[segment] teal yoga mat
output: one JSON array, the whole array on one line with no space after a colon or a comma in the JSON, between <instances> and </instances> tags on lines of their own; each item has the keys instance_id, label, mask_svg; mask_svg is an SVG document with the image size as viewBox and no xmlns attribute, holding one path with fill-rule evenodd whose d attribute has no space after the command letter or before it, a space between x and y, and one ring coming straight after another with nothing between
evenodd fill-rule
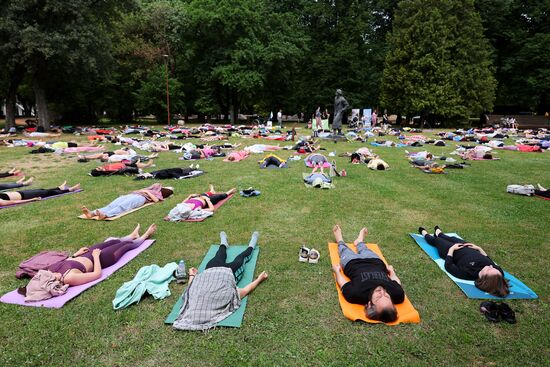
<instances>
[{"instance_id":1,"label":"teal yoga mat","mask_svg":"<svg viewBox=\"0 0 550 367\"><path fill-rule=\"evenodd\" d=\"M475 287L474 283L475 282L454 277L444 267L445 260L440 258L437 249L426 241L422 235L418 234L410 233L410 235L415 241L439 267L445 273L454 281L469 298L476 299L501 299L479 289ZM510 294L504 299L534 299L538 298L535 292L528 287L522 282L504 270L504 278L508 279L510 287ZM457 233L448 233L446 235L461 238Z\"/></svg>"},{"instance_id":2,"label":"teal yoga mat","mask_svg":"<svg viewBox=\"0 0 550 367\"><path fill-rule=\"evenodd\" d=\"M217 324L217 326L232 327L236 328L241 327L245 311L247 304L248 296L241 300L241 304L239 308L228 317ZM241 288L252 282L260 248L256 247L249 260L245 265L245 269L242 277L237 286ZM182 305L182 296L180 296L165 321L165 324L173 324L175 321L178 315ZM220 245L212 245L198 268L199 273L205 270L206 265L215 255ZM227 254L228 262L232 261L236 256L246 249L246 246L232 245L228 247Z\"/></svg>"}]
</instances>

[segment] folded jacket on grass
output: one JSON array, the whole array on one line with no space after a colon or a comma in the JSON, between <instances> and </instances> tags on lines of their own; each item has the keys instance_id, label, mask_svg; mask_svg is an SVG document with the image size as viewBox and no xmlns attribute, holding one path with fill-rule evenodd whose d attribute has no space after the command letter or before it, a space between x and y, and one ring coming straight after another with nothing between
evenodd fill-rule
<instances>
[{"instance_id":1,"label":"folded jacket on grass","mask_svg":"<svg viewBox=\"0 0 550 367\"><path fill-rule=\"evenodd\" d=\"M139 302L145 293L151 294L156 299L163 299L171 295L168 285L171 281L175 279L173 275L178 266L175 262L167 264L161 268L155 264L142 267L131 281L125 282L116 292L115 297L112 302L114 310L122 309Z\"/></svg>"},{"instance_id":2,"label":"folded jacket on grass","mask_svg":"<svg viewBox=\"0 0 550 367\"><path fill-rule=\"evenodd\" d=\"M214 206L215 210L216 210L233 197L234 194L231 194L226 198L220 201L216 204ZM203 221L208 217L201 217L203 218L195 219L188 219L182 221L186 222L199 222Z\"/></svg>"},{"instance_id":3,"label":"folded jacket on grass","mask_svg":"<svg viewBox=\"0 0 550 367\"><path fill-rule=\"evenodd\" d=\"M8 208L10 207L22 205L46 200L59 197L66 195L74 194L83 191L82 189L78 189L78 190L57 195L55 195L43 198L41 200L31 201L26 202L17 204L12 204L8 205L0 206L0 209Z\"/></svg>"},{"instance_id":4,"label":"folded jacket on grass","mask_svg":"<svg viewBox=\"0 0 550 367\"><path fill-rule=\"evenodd\" d=\"M248 296L241 300L241 306L229 316L223 320L217 323L217 326L232 327L241 327L244 315L247 304ZM259 248L257 245L249 260L245 265L245 269L241 279L237 285L240 289L252 282L254 277L254 273L259 253ZM183 303L182 297L179 297L172 310L164 322L167 324L173 324L178 316ZM200 272L204 271L207 264L215 255L220 245L212 245L198 268L199 273ZM227 254L227 259L229 262L247 248L245 246L232 245L228 247Z\"/></svg>"},{"instance_id":5,"label":"folded jacket on grass","mask_svg":"<svg viewBox=\"0 0 550 367\"><path fill-rule=\"evenodd\" d=\"M98 216L94 216L90 218L87 217L83 214L78 216L78 218L88 220L97 220L112 221L120 218L131 213L141 209L148 206L155 204L155 202L151 202L143 205L139 207L122 213L116 216L110 217L108 217L104 219L99 219L99 217Z\"/></svg>"},{"instance_id":6,"label":"folded jacket on grass","mask_svg":"<svg viewBox=\"0 0 550 367\"><path fill-rule=\"evenodd\" d=\"M379 321L370 319L366 317L365 310L365 305L355 304L348 302L344 297L340 288L335 280L340 306L345 317L353 321L361 320L370 323L382 323ZM411 303L406 295L403 303L395 305L398 313L398 319L394 322L386 324L388 325L396 325L400 323L420 323L420 317L418 312ZM338 244L334 243L329 243L328 246L332 265L339 264L340 262L340 257L338 251ZM367 248L375 252L386 265L388 265L377 244L366 244ZM346 244L349 248L356 252L356 248L354 244ZM350 279L343 274L344 278Z\"/></svg>"},{"instance_id":7,"label":"folded jacket on grass","mask_svg":"<svg viewBox=\"0 0 550 367\"><path fill-rule=\"evenodd\" d=\"M430 245L422 235L411 233L410 235L415 241L439 267L443 271L455 282L466 295L467 297L475 299L501 299L475 287L474 281L457 278L446 271L444 264L445 264L445 259L441 259L436 247ZM534 292L519 280L504 270L505 279L509 280L510 293L505 299L535 299L539 297ZM448 236L461 237L454 233L447 233Z\"/></svg>"},{"instance_id":8,"label":"folded jacket on grass","mask_svg":"<svg viewBox=\"0 0 550 367\"><path fill-rule=\"evenodd\" d=\"M125 253L115 264L107 268L102 269L101 277L94 281L77 286L70 286L65 294L42 301L26 303L24 296L20 294L15 290L4 295L0 298L0 302L4 303L35 307L60 308L64 306L66 302L77 296L84 291L105 279L132 260L143 251L153 244L155 240L146 240L138 247Z\"/></svg>"}]
</instances>

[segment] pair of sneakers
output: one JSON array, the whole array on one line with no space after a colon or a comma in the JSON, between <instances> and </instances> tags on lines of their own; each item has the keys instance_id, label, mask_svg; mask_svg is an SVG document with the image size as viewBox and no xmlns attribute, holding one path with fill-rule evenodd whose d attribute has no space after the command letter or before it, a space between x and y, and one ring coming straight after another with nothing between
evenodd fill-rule
<instances>
[{"instance_id":1,"label":"pair of sneakers","mask_svg":"<svg viewBox=\"0 0 550 367\"><path fill-rule=\"evenodd\" d=\"M316 263L318 263L320 256L320 254L318 250L314 249L315 248L310 249L304 246L303 245L300 249L299 256L299 262Z\"/></svg>"},{"instance_id":2,"label":"pair of sneakers","mask_svg":"<svg viewBox=\"0 0 550 367\"><path fill-rule=\"evenodd\" d=\"M192 164L189 166L189 168L194 169L199 169L200 167L198 163L196 165Z\"/></svg>"},{"instance_id":3,"label":"pair of sneakers","mask_svg":"<svg viewBox=\"0 0 550 367\"><path fill-rule=\"evenodd\" d=\"M515 312L509 307L509 305L503 302L499 304L492 301L485 301L480 304L480 312L485 316L488 321L496 323L500 321L501 319L511 324L515 324L516 322Z\"/></svg>"}]
</instances>

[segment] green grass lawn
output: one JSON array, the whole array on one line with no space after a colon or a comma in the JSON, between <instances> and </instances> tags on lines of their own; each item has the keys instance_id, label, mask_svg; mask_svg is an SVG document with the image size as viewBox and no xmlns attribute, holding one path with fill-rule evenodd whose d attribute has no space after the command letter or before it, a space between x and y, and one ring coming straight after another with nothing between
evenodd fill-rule
<instances>
[{"instance_id":1,"label":"green grass lawn","mask_svg":"<svg viewBox=\"0 0 550 367\"><path fill-rule=\"evenodd\" d=\"M5 293L24 283L13 276L19 262L45 249L75 250L113 236L126 235L138 222L144 227L157 222L156 243L105 281L78 296L59 310L0 304L0 366L262 366L285 365L300 366L410 365L541 366L550 362L550 324L549 299L550 201L505 193L507 183L539 183L550 187L550 153L497 152L501 161L473 162L471 168L450 171L449 175L429 175L409 167L402 148L372 148L392 166L390 172L371 171L364 166L350 165L348 158L335 158L340 169L345 168L349 177L335 179L336 190L307 189L302 183L301 172L307 172L302 160L285 170L260 170L256 162L263 156L258 154L239 163L226 163L218 159L199 163L209 173L191 180L169 181L177 190L173 198L111 222L77 220L80 205L99 208L118 196L152 183L119 176L94 178L86 175L97 163L77 163L75 157L28 154L28 148L0 148L0 170L15 166L36 177L33 187L52 188L66 179L71 183L81 182L84 192L0 211L0 293ZM266 269L270 277L250 297L242 329L215 329L208 332L178 332L163 323L184 286L171 283L172 296L160 301L145 297L139 304L115 313L111 305L116 290L142 267L185 259L188 266L198 266L210 245L218 242L220 230L226 231L231 244L245 244L254 230L260 231L260 254L256 273ZM327 242L333 240L331 229L336 222L342 226L346 240L352 241L363 226L369 227L368 241L378 243L389 263L394 266L410 299L421 315L421 324L403 324L393 327L350 322L342 316L328 258ZM421 225L431 228L437 224L483 247L496 262L539 294L539 300L508 302L517 313L517 325L488 323L478 310L480 300L470 300L407 235ZM254 199L236 196L203 223L169 223L161 221L171 208L188 194L206 191L210 182L220 190L253 186L263 193ZM298 251L301 244L321 250L321 261L316 265L298 263ZM156 164L158 168L184 166L175 153L162 153ZM366 144L324 142L327 151L350 152ZM452 147L426 147L435 154L448 154ZM234 138L245 145L259 142ZM283 150L281 157L289 157L292 152Z\"/></svg>"}]
</instances>

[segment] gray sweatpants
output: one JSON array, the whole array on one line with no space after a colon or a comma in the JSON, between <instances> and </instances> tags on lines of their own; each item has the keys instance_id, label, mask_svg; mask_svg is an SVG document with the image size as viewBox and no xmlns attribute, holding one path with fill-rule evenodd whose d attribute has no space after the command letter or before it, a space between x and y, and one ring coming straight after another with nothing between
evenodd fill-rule
<instances>
[{"instance_id":1,"label":"gray sweatpants","mask_svg":"<svg viewBox=\"0 0 550 367\"><path fill-rule=\"evenodd\" d=\"M338 244L338 250L340 257L340 263L343 270L346 266L351 260L360 259L365 259L372 258L379 259L379 256L371 250L367 248L364 242L357 243L357 247L358 253L356 253L349 248L342 240Z\"/></svg>"}]
</instances>

